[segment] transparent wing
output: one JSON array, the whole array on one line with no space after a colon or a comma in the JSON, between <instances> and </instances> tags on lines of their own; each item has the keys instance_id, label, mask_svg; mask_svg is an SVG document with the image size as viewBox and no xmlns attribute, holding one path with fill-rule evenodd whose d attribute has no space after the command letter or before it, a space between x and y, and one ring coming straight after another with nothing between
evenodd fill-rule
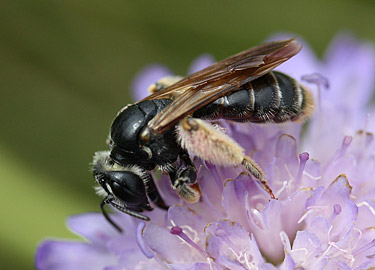
<instances>
[{"instance_id":1,"label":"transparent wing","mask_svg":"<svg viewBox=\"0 0 375 270\"><path fill-rule=\"evenodd\" d=\"M237 90L243 85L266 74L282 63L286 61L299 52L302 46L292 39L267 43L247 50L223 60L186 77L172 85L153 94L145 98L144 100L160 99L164 98L173 100L174 101L148 123L148 127L152 132L161 133L176 123L184 117L190 114L217 99L221 97Z\"/></svg>"}]
</instances>

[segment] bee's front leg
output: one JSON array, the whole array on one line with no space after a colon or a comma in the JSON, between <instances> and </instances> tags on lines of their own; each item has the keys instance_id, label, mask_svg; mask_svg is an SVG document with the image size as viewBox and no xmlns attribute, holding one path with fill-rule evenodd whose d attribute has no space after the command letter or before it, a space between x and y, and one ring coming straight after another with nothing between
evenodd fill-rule
<instances>
[{"instance_id":1,"label":"bee's front leg","mask_svg":"<svg viewBox=\"0 0 375 270\"><path fill-rule=\"evenodd\" d=\"M170 167L167 172L170 177L172 186L176 191L178 193L179 197L189 203L193 203L198 201L200 197L201 193L199 186L197 182L197 171L187 152L184 149L180 155L180 161L182 161L183 165L181 164L177 167Z\"/></svg>"},{"instance_id":2,"label":"bee's front leg","mask_svg":"<svg viewBox=\"0 0 375 270\"><path fill-rule=\"evenodd\" d=\"M246 156L243 148L230 137L217 128L202 120L197 118L184 118L180 123L178 127L178 134L181 146L195 155L216 165L227 167L232 166L237 166L241 165L253 175L261 184L264 189L270 194L271 198L275 198L275 197L265 178L265 174L257 163L248 156Z\"/></svg>"}]
</instances>

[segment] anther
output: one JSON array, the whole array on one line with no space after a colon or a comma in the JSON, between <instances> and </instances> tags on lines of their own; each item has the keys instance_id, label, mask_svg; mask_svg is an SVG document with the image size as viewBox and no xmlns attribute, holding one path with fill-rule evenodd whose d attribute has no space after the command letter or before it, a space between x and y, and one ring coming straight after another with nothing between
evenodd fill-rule
<instances>
[{"instance_id":1,"label":"anther","mask_svg":"<svg viewBox=\"0 0 375 270\"><path fill-rule=\"evenodd\" d=\"M330 223L332 223L335 218L336 217L340 214L342 210L341 205L338 204L334 204L333 207L333 211L331 216L329 220Z\"/></svg>"},{"instance_id":2,"label":"anther","mask_svg":"<svg viewBox=\"0 0 375 270\"><path fill-rule=\"evenodd\" d=\"M170 233L178 236L183 240L194 248L198 250L201 253L206 256L208 256L206 252L194 242L184 233L182 228L178 226L174 226L170 229Z\"/></svg>"},{"instance_id":3,"label":"anther","mask_svg":"<svg viewBox=\"0 0 375 270\"><path fill-rule=\"evenodd\" d=\"M315 73L311 74L305 75L301 77L301 80L317 85L318 91L319 110L320 112L321 110L321 86L322 86L326 89L330 88L329 87L329 82L327 78L318 73Z\"/></svg>"},{"instance_id":4,"label":"anther","mask_svg":"<svg viewBox=\"0 0 375 270\"><path fill-rule=\"evenodd\" d=\"M301 182L303 172L305 168L306 163L309 159L309 153L305 152L304 152L299 155L300 164L299 165L299 169L297 175L296 182L296 186L299 186L300 180Z\"/></svg>"},{"instance_id":5,"label":"anther","mask_svg":"<svg viewBox=\"0 0 375 270\"><path fill-rule=\"evenodd\" d=\"M340 155L344 155L347 149L350 145L353 139L353 137L351 136L345 136L342 143L340 151Z\"/></svg>"}]
</instances>

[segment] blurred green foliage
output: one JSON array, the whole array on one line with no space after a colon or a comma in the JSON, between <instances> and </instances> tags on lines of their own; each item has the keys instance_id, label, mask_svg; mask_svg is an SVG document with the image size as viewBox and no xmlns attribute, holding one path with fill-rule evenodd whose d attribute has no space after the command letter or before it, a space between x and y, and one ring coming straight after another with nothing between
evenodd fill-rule
<instances>
[{"instance_id":1,"label":"blurred green foliage","mask_svg":"<svg viewBox=\"0 0 375 270\"><path fill-rule=\"evenodd\" d=\"M93 152L106 148L105 141L111 121L120 108L130 102L129 86L133 77L145 65L155 62L163 63L179 74L184 74L191 60L200 54L208 52L220 59L259 43L272 33L284 31L302 35L320 55L334 35L341 30L350 30L359 37L375 41L375 5L373 1L344 0L318 1L265 0L231 1L73 1L22 0L2 2L0 14L0 84L1 88L0 107L1 130L0 135L1 218L0 239L0 254L2 269L32 269L34 253L38 242L47 237L75 238L65 227L64 221L67 216L87 211L97 211L100 199L96 197L92 188L94 182L88 168Z\"/></svg>"}]
</instances>

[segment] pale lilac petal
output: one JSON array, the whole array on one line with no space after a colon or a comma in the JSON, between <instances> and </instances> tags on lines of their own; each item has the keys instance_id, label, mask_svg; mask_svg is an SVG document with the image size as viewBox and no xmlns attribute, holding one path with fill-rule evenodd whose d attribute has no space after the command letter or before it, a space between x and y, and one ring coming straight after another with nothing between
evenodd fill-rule
<instances>
[{"instance_id":1,"label":"pale lilac petal","mask_svg":"<svg viewBox=\"0 0 375 270\"><path fill-rule=\"evenodd\" d=\"M112 239L120 235L118 231L110 224L108 222L101 213L86 213L88 214L77 215L69 217L67 221L67 224L72 231L88 240L92 243L98 245L104 245L108 243Z\"/></svg>"},{"instance_id":2,"label":"pale lilac petal","mask_svg":"<svg viewBox=\"0 0 375 270\"><path fill-rule=\"evenodd\" d=\"M208 54L202 54L202 55L195 59L194 59L189 68L188 73L189 74L191 74L199 71L215 63L215 60L212 55Z\"/></svg>"},{"instance_id":3,"label":"pale lilac petal","mask_svg":"<svg viewBox=\"0 0 375 270\"><path fill-rule=\"evenodd\" d=\"M297 191L293 194L286 200L282 202L282 209L280 218L281 220L281 226L282 230L286 233L289 239L293 239L296 232L303 229L304 225L304 222L299 222L305 213L306 209L305 205L307 200L312 196L313 192L313 188L306 188ZM294 211L290 211L291 208Z\"/></svg>"},{"instance_id":4,"label":"pale lilac petal","mask_svg":"<svg viewBox=\"0 0 375 270\"><path fill-rule=\"evenodd\" d=\"M157 64L151 64L139 72L132 82L131 90L134 100L137 101L142 99L149 95L148 89L151 85L155 83L160 79L162 78L173 74L169 69L164 66Z\"/></svg>"},{"instance_id":5,"label":"pale lilac petal","mask_svg":"<svg viewBox=\"0 0 375 270\"><path fill-rule=\"evenodd\" d=\"M41 270L93 270L102 270L104 267L117 264L116 257L105 249L98 246L87 243L77 242L66 242L53 240L49 240L42 243L38 248L35 259L36 269Z\"/></svg>"},{"instance_id":6,"label":"pale lilac petal","mask_svg":"<svg viewBox=\"0 0 375 270\"><path fill-rule=\"evenodd\" d=\"M188 264L174 264L168 265L171 270L222 270L222 268L218 268L220 267L214 265L213 267L212 265L205 263L192 263Z\"/></svg>"},{"instance_id":7,"label":"pale lilac petal","mask_svg":"<svg viewBox=\"0 0 375 270\"><path fill-rule=\"evenodd\" d=\"M154 259L147 258L144 256L139 255L139 251L135 245L133 250L125 249L123 249L123 253L118 260L119 265L121 265L121 266L120 270L127 269L135 269L140 270L153 269L157 269L160 267L160 263L159 263Z\"/></svg>"},{"instance_id":8,"label":"pale lilac petal","mask_svg":"<svg viewBox=\"0 0 375 270\"><path fill-rule=\"evenodd\" d=\"M291 254L294 262L301 267L312 267L311 263L312 259L322 252L323 247L320 241L314 234L304 231L298 231L293 244L293 248Z\"/></svg>"},{"instance_id":9,"label":"pale lilac petal","mask_svg":"<svg viewBox=\"0 0 375 270\"><path fill-rule=\"evenodd\" d=\"M257 239L264 239L258 243L260 249L265 256L269 257L270 260L275 263L280 263L282 260L284 255L283 244L280 237L280 232L283 231L281 215L282 210L282 206L280 202L276 200L271 200L266 206L266 208L261 212L261 216L257 215L254 211L250 215L250 219L252 222L253 233Z\"/></svg>"},{"instance_id":10,"label":"pale lilac petal","mask_svg":"<svg viewBox=\"0 0 375 270\"><path fill-rule=\"evenodd\" d=\"M375 263L370 261L363 263L359 265L359 266L355 268L355 270L368 269L370 269L375 268Z\"/></svg>"},{"instance_id":11,"label":"pale lilac petal","mask_svg":"<svg viewBox=\"0 0 375 270\"><path fill-rule=\"evenodd\" d=\"M285 179L283 181L296 179L298 172L299 164L297 156L297 144L295 138L289 135L283 135L278 138L275 148L275 158L274 170L273 174L277 174L280 179ZM276 189L281 188L282 181L280 181L279 185L273 185L273 188Z\"/></svg>"},{"instance_id":12,"label":"pale lilac petal","mask_svg":"<svg viewBox=\"0 0 375 270\"><path fill-rule=\"evenodd\" d=\"M330 91L334 96L331 98L340 98L340 101L355 109L357 109L368 104L369 99L372 95L373 91L375 68L375 50L372 44L364 42L360 44L355 40L354 36L346 33L342 33L337 35L326 52L325 60L327 64L327 70L331 71L326 75L333 78L332 83L333 83L332 88L338 91ZM361 89L361 96L354 96L355 89Z\"/></svg>"},{"instance_id":13,"label":"pale lilac petal","mask_svg":"<svg viewBox=\"0 0 375 270\"><path fill-rule=\"evenodd\" d=\"M364 200L357 203L358 209L358 217L356 223L357 228L366 231L367 228L371 227L372 222L375 218L375 201L371 199L372 200ZM375 232L372 231L368 231L369 235L367 239L370 240L375 237Z\"/></svg>"},{"instance_id":14,"label":"pale lilac petal","mask_svg":"<svg viewBox=\"0 0 375 270\"><path fill-rule=\"evenodd\" d=\"M282 72L283 72L299 80L303 76L309 74L316 73L320 73L324 74L322 69L322 65L318 59L308 43L302 38L298 36L297 41L301 43L303 47L301 51L297 55L293 57L289 60L275 69ZM275 40L286 39L296 37L296 34L275 34L266 40Z\"/></svg>"},{"instance_id":15,"label":"pale lilac petal","mask_svg":"<svg viewBox=\"0 0 375 270\"><path fill-rule=\"evenodd\" d=\"M319 181L321 177L322 166L320 162L316 160L309 159L306 163L304 170L302 174L302 180L303 186L311 187L315 188L319 186Z\"/></svg>"},{"instance_id":16,"label":"pale lilac petal","mask_svg":"<svg viewBox=\"0 0 375 270\"><path fill-rule=\"evenodd\" d=\"M250 177L246 175L240 175L235 179L226 181L224 185L223 196L223 206L226 212L226 218L229 218L230 220L234 220L243 226L246 230L250 231L250 222L248 218L248 213L251 208L263 209L269 198L265 193L259 194L260 187L256 185L254 181Z\"/></svg>"},{"instance_id":17,"label":"pale lilac petal","mask_svg":"<svg viewBox=\"0 0 375 270\"><path fill-rule=\"evenodd\" d=\"M179 205L175 205L171 207L170 207L168 211L168 220L169 220L173 221L174 225L172 226L186 226L192 234L197 234L202 233L203 235L204 228L209 222L209 220L206 220L206 217L201 215L201 213L197 213L192 209L185 206Z\"/></svg>"},{"instance_id":18,"label":"pale lilac petal","mask_svg":"<svg viewBox=\"0 0 375 270\"><path fill-rule=\"evenodd\" d=\"M285 258L282 264L279 269L282 270L295 270L299 268L296 268L296 265L292 257L288 252L285 256Z\"/></svg>"},{"instance_id":19,"label":"pale lilac petal","mask_svg":"<svg viewBox=\"0 0 375 270\"><path fill-rule=\"evenodd\" d=\"M223 189L223 184L225 180L223 176L220 172L220 169L213 165L207 162L203 163L198 162L199 174L198 182L200 186L202 193L202 198L203 202L200 209L208 221L209 220L216 220L225 215L225 211L222 205L222 196L221 196ZM204 181L204 179L210 179L210 181Z\"/></svg>"},{"instance_id":20,"label":"pale lilac petal","mask_svg":"<svg viewBox=\"0 0 375 270\"><path fill-rule=\"evenodd\" d=\"M206 241L206 250L209 255L215 259L215 262L224 267L235 270L243 270L249 268L250 264L258 266L264 264L263 258L259 255L260 253L256 245L251 242L256 241L250 238L247 231L242 228L239 224L228 220L221 220L211 224L206 229L207 236Z\"/></svg>"},{"instance_id":21,"label":"pale lilac petal","mask_svg":"<svg viewBox=\"0 0 375 270\"><path fill-rule=\"evenodd\" d=\"M171 234L167 228L163 228L158 226L148 222L144 230L144 240L149 247L154 251L156 257L160 260L164 262L186 263L197 262L205 262L205 257L200 252L185 242L176 235ZM166 242L169 245L165 245Z\"/></svg>"}]
</instances>

